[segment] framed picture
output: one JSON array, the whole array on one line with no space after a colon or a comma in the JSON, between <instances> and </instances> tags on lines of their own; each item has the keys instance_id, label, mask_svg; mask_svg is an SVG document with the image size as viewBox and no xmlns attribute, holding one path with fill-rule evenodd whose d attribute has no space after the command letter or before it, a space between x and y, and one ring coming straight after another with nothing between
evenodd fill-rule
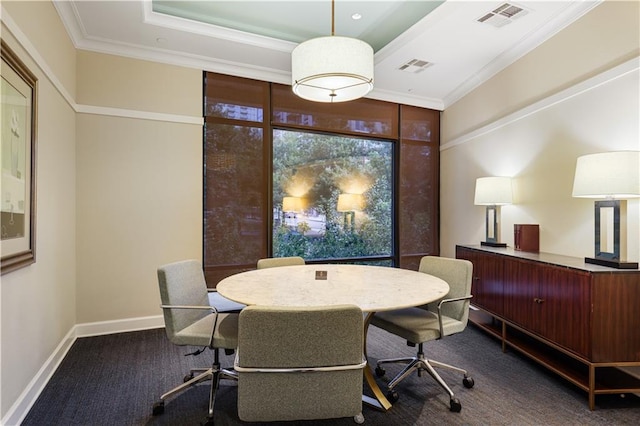
<instances>
[{"instance_id":1,"label":"framed picture","mask_svg":"<svg viewBox=\"0 0 640 426\"><path fill-rule=\"evenodd\" d=\"M1 228L0 235L1 275L31 264L35 262L35 234L36 182L35 174L36 168L36 142L37 80L35 76L2 39L1 42L1 102L0 106L1 126L1 141L0 222Z\"/></svg>"}]
</instances>

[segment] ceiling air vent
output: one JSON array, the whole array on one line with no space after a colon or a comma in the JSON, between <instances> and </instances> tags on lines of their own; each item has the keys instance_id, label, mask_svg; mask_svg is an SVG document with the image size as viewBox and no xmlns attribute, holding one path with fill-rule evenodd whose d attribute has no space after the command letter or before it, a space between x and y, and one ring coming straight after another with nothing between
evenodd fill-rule
<instances>
[{"instance_id":1,"label":"ceiling air vent","mask_svg":"<svg viewBox=\"0 0 640 426\"><path fill-rule=\"evenodd\" d=\"M511 3L503 3L502 5L478 18L477 22L489 24L497 28L502 27L527 14L529 12L522 7Z\"/></svg>"},{"instance_id":2,"label":"ceiling air vent","mask_svg":"<svg viewBox=\"0 0 640 426\"><path fill-rule=\"evenodd\" d=\"M413 59L398 68L399 70L415 74L420 73L433 64L423 60Z\"/></svg>"}]
</instances>

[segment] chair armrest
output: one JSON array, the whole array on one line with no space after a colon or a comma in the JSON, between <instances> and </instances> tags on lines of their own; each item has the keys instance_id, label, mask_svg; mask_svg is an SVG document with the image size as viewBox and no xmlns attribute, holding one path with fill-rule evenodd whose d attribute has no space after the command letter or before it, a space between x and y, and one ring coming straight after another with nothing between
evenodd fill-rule
<instances>
[{"instance_id":1,"label":"chair armrest","mask_svg":"<svg viewBox=\"0 0 640 426\"><path fill-rule=\"evenodd\" d=\"M217 326L218 316L219 312L215 306L210 306L188 305L160 305L162 309L181 309L202 310L206 310L211 312L215 314L213 326L212 328L210 341L209 346L210 346L214 339L215 331Z\"/></svg>"},{"instance_id":2,"label":"chair armrest","mask_svg":"<svg viewBox=\"0 0 640 426\"><path fill-rule=\"evenodd\" d=\"M159 306L163 309L185 309L204 310L208 310L217 313L217 309L213 306L188 305L161 305Z\"/></svg>"},{"instance_id":3,"label":"chair armrest","mask_svg":"<svg viewBox=\"0 0 640 426\"><path fill-rule=\"evenodd\" d=\"M185 309L204 310L208 310L217 313L218 311L216 307L214 306L206 305L208 306L194 305L161 305L159 306L163 309Z\"/></svg>"},{"instance_id":4,"label":"chair armrest","mask_svg":"<svg viewBox=\"0 0 640 426\"><path fill-rule=\"evenodd\" d=\"M437 308L438 314L438 318L440 335L439 339L443 337L444 336L442 319L441 310L443 304L448 303L469 300L474 296L470 295L469 296L459 297L458 298L442 299L438 304Z\"/></svg>"},{"instance_id":5,"label":"chair armrest","mask_svg":"<svg viewBox=\"0 0 640 426\"><path fill-rule=\"evenodd\" d=\"M340 371L361 369L365 367L368 361L364 357L360 363L356 364L339 365L335 366L311 367L298 367L284 368L262 367L243 367L239 366L239 351L237 351L234 363L234 370L243 373L295 373L318 372Z\"/></svg>"}]
</instances>

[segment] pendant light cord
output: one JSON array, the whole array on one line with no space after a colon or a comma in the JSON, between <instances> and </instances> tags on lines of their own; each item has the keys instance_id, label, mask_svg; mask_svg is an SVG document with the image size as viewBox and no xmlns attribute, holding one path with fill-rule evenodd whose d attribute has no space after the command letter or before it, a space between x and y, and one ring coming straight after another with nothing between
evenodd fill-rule
<instances>
[{"instance_id":1,"label":"pendant light cord","mask_svg":"<svg viewBox=\"0 0 640 426\"><path fill-rule=\"evenodd\" d=\"M332 12L331 10L332 18L331 35L334 36L335 34L335 0L332 0Z\"/></svg>"}]
</instances>

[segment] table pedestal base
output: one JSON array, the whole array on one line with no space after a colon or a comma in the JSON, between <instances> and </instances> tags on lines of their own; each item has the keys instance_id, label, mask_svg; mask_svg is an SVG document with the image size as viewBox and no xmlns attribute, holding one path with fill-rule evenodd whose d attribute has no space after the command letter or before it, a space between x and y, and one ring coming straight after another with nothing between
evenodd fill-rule
<instances>
[{"instance_id":1,"label":"table pedestal base","mask_svg":"<svg viewBox=\"0 0 640 426\"><path fill-rule=\"evenodd\" d=\"M374 396L363 395L362 399L364 403L371 407L384 412L390 409L392 405L388 400L383 392L378 385L372 372L368 362L367 349L367 334L369 326L375 312L368 312L365 318L363 334L364 336L364 355L367 360L367 364L364 368L364 379Z\"/></svg>"}]
</instances>

